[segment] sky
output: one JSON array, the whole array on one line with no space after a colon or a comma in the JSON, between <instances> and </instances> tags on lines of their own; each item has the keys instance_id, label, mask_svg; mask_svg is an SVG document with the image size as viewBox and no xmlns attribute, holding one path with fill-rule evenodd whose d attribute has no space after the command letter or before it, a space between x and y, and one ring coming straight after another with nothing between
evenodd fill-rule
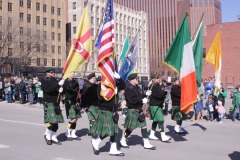
<instances>
[{"instance_id":1,"label":"sky","mask_svg":"<svg viewBox=\"0 0 240 160\"><path fill-rule=\"evenodd\" d=\"M237 19L237 15L240 15L240 0L221 0L222 12L222 20L223 24L225 22L229 22L240 21L240 20Z\"/></svg>"}]
</instances>

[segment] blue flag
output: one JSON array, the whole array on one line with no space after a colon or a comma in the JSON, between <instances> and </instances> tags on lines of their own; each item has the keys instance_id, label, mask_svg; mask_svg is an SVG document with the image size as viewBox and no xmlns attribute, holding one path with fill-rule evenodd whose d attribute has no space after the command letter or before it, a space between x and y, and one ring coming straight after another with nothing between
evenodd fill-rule
<instances>
[{"instance_id":1,"label":"blue flag","mask_svg":"<svg viewBox=\"0 0 240 160\"><path fill-rule=\"evenodd\" d=\"M129 50L127 57L125 58L122 66L119 73L121 78L126 82L127 78L130 73L134 68L135 66L136 68L137 58L139 45L138 44L138 38L136 37L133 42Z\"/></svg>"}]
</instances>

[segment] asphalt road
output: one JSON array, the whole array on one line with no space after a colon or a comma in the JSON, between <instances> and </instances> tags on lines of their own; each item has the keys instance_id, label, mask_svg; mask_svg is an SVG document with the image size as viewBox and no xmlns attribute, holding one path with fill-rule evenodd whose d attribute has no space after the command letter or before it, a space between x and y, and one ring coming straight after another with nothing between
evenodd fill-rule
<instances>
[{"instance_id":1,"label":"asphalt road","mask_svg":"<svg viewBox=\"0 0 240 160\"><path fill-rule=\"evenodd\" d=\"M83 160L108 160L115 159L144 160L186 160L190 159L199 160L240 160L240 126L240 121L236 120L234 123L229 119L224 119L223 123L221 124L217 122L204 120L192 122L188 121L183 121L183 128L190 134L182 135L177 135L172 132L175 124L168 115L165 120L166 134L172 137L171 143L164 143L160 141L149 141L158 149L154 151L144 149L140 129L136 129L128 139L129 149L122 148L121 151L125 153L125 157L119 157L109 156L108 153L110 147L109 138L103 140L100 145L100 154L97 156L93 154L91 143L91 137L87 136L88 126L87 114L83 114L83 118L78 121L77 128L77 135L81 137L82 141L67 141L64 135L65 133L68 120L65 117L65 123L59 125L58 137L63 144L61 145L54 145L48 146L45 142L43 136L45 130L45 126L43 123L43 109L37 106L23 105L16 103L11 104L4 102L0 102L0 160ZM119 138L122 132L124 119L120 115L120 121L119 123L120 131ZM151 122L147 118L148 130L151 130ZM231 100L227 98L226 107L229 108ZM160 138L160 133L156 135ZM65 110L63 112L65 116Z\"/></svg>"}]
</instances>

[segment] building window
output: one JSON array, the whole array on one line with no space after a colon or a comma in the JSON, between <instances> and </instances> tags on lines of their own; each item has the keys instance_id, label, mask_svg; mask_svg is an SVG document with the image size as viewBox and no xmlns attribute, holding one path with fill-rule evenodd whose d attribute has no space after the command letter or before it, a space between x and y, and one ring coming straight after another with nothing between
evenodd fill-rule
<instances>
[{"instance_id":1,"label":"building window","mask_svg":"<svg viewBox=\"0 0 240 160\"><path fill-rule=\"evenodd\" d=\"M39 24L40 24L40 16L37 16L36 19L36 23Z\"/></svg>"},{"instance_id":2,"label":"building window","mask_svg":"<svg viewBox=\"0 0 240 160\"><path fill-rule=\"evenodd\" d=\"M8 41L12 41L12 33L8 33Z\"/></svg>"},{"instance_id":3,"label":"building window","mask_svg":"<svg viewBox=\"0 0 240 160\"><path fill-rule=\"evenodd\" d=\"M39 39L40 37L40 30L37 30L36 33L36 38Z\"/></svg>"},{"instance_id":4,"label":"building window","mask_svg":"<svg viewBox=\"0 0 240 160\"><path fill-rule=\"evenodd\" d=\"M47 18L43 18L43 25L46 25L47 23Z\"/></svg>"},{"instance_id":5,"label":"building window","mask_svg":"<svg viewBox=\"0 0 240 160\"><path fill-rule=\"evenodd\" d=\"M73 17L73 21L76 21L76 14L74 14Z\"/></svg>"},{"instance_id":6,"label":"building window","mask_svg":"<svg viewBox=\"0 0 240 160\"><path fill-rule=\"evenodd\" d=\"M62 9L58 8L58 13L59 17L61 14L61 10Z\"/></svg>"},{"instance_id":7,"label":"building window","mask_svg":"<svg viewBox=\"0 0 240 160\"><path fill-rule=\"evenodd\" d=\"M21 22L24 21L24 13L20 13L20 20Z\"/></svg>"},{"instance_id":8,"label":"building window","mask_svg":"<svg viewBox=\"0 0 240 160\"><path fill-rule=\"evenodd\" d=\"M213 0L210 0L210 7L214 6L213 5Z\"/></svg>"},{"instance_id":9,"label":"building window","mask_svg":"<svg viewBox=\"0 0 240 160\"><path fill-rule=\"evenodd\" d=\"M61 46L58 46L58 54L61 54Z\"/></svg>"},{"instance_id":10,"label":"building window","mask_svg":"<svg viewBox=\"0 0 240 160\"><path fill-rule=\"evenodd\" d=\"M58 67L61 67L61 59L58 59Z\"/></svg>"},{"instance_id":11,"label":"building window","mask_svg":"<svg viewBox=\"0 0 240 160\"><path fill-rule=\"evenodd\" d=\"M61 21L58 21L58 28L61 28Z\"/></svg>"},{"instance_id":12,"label":"building window","mask_svg":"<svg viewBox=\"0 0 240 160\"><path fill-rule=\"evenodd\" d=\"M54 9L55 9L52 5L51 7L51 13L54 14Z\"/></svg>"},{"instance_id":13,"label":"building window","mask_svg":"<svg viewBox=\"0 0 240 160\"><path fill-rule=\"evenodd\" d=\"M202 0L199 1L199 5L201 8L203 3Z\"/></svg>"},{"instance_id":14,"label":"building window","mask_svg":"<svg viewBox=\"0 0 240 160\"><path fill-rule=\"evenodd\" d=\"M73 9L76 9L76 2L73 2Z\"/></svg>"},{"instance_id":15,"label":"building window","mask_svg":"<svg viewBox=\"0 0 240 160\"><path fill-rule=\"evenodd\" d=\"M47 8L47 5L45 4L43 4L43 12L46 12Z\"/></svg>"},{"instance_id":16,"label":"building window","mask_svg":"<svg viewBox=\"0 0 240 160\"><path fill-rule=\"evenodd\" d=\"M37 66L40 66L40 58L37 58Z\"/></svg>"},{"instance_id":17,"label":"building window","mask_svg":"<svg viewBox=\"0 0 240 160\"><path fill-rule=\"evenodd\" d=\"M31 29L29 28L27 28L27 36L31 36Z\"/></svg>"},{"instance_id":18,"label":"building window","mask_svg":"<svg viewBox=\"0 0 240 160\"><path fill-rule=\"evenodd\" d=\"M97 23L99 26L99 22L100 22L98 17L97 19Z\"/></svg>"},{"instance_id":19,"label":"building window","mask_svg":"<svg viewBox=\"0 0 240 160\"><path fill-rule=\"evenodd\" d=\"M93 12L94 5L92 3L91 6L91 12Z\"/></svg>"},{"instance_id":20,"label":"building window","mask_svg":"<svg viewBox=\"0 0 240 160\"><path fill-rule=\"evenodd\" d=\"M52 53L55 53L55 45L52 45Z\"/></svg>"},{"instance_id":21,"label":"building window","mask_svg":"<svg viewBox=\"0 0 240 160\"><path fill-rule=\"evenodd\" d=\"M28 57L27 62L28 65L31 65L31 59L32 58Z\"/></svg>"},{"instance_id":22,"label":"building window","mask_svg":"<svg viewBox=\"0 0 240 160\"><path fill-rule=\"evenodd\" d=\"M8 56L12 56L12 48L8 48Z\"/></svg>"},{"instance_id":23,"label":"building window","mask_svg":"<svg viewBox=\"0 0 240 160\"><path fill-rule=\"evenodd\" d=\"M51 35L53 42L55 39L55 34L56 33L52 32L52 37Z\"/></svg>"},{"instance_id":24,"label":"building window","mask_svg":"<svg viewBox=\"0 0 240 160\"><path fill-rule=\"evenodd\" d=\"M91 17L91 23L93 26L94 22L94 17Z\"/></svg>"},{"instance_id":25,"label":"building window","mask_svg":"<svg viewBox=\"0 0 240 160\"><path fill-rule=\"evenodd\" d=\"M44 58L44 66L47 66L47 58Z\"/></svg>"},{"instance_id":26,"label":"building window","mask_svg":"<svg viewBox=\"0 0 240 160\"><path fill-rule=\"evenodd\" d=\"M28 0L27 3L27 8L31 8L31 0Z\"/></svg>"},{"instance_id":27,"label":"building window","mask_svg":"<svg viewBox=\"0 0 240 160\"><path fill-rule=\"evenodd\" d=\"M46 41L47 37L47 31L43 31L43 39L45 39Z\"/></svg>"},{"instance_id":28,"label":"building window","mask_svg":"<svg viewBox=\"0 0 240 160\"><path fill-rule=\"evenodd\" d=\"M40 52L40 44L36 44L36 48L37 52Z\"/></svg>"},{"instance_id":29,"label":"building window","mask_svg":"<svg viewBox=\"0 0 240 160\"><path fill-rule=\"evenodd\" d=\"M8 3L8 11L12 11L12 3Z\"/></svg>"},{"instance_id":30,"label":"building window","mask_svg":"<svg viewBox=\"0 0 240 160\"><path fill-rule=\"evenodd\" d=\"M8 20L8 25L11 26L12 26L12 18L9 17Z\"/></svg>"},{"instance_id":31,"label":"building window","mask_svg":"<svg viewBox=\"0 0 240 160\"><path fill-rule=\"evenodd\" d=\"M0 1L0 9L2 9L2 1Z\"/></svg>"},{"instance_id":32,"label":"building window","mask_svg":"<svg viewBox=\"0 0 240 160\"><path fill-rule=\"evenodd\" d=\"M19 0L19 4L22 8L23 7L23 3L24 5L23 0Z\"/></svg>"},{"instance_id":33,"label":"building window","mask_svg":"<svg viewBox=\"0 0 240 160\"><path fill-rule=\"evenodd\" d=\"M23 35L24 31L23 32L23 27L20 27L20 35Z\"/></svg>"},{"instance_id":34,"label":"building window","mask_svg":"<svg viewBox=\"0 0 240 160\"><path fill-rule=\"evenodd\" d=\"M40 3L37 2L36 5L36 10L40 10Z\"/></svg>"},{"instance_id":35,"label":"building window","mask_svg":"<svg viewBox=\"0 0 240 160\"><path fill-rule=\"evenodd\" d=\"M27 16L27 22L31 22L31 15L29 13Z\"/></svg>"},{"instance_id":36,"label":"building window","mask_svg":"<svg viewBox=\"0 0 240 160\"><path fill-rule=\"evenodd\" d=\"M52 66L55 66L55 59L52 59Z\"/></svg>"},{"instance_id":37,"label":"building window","mask_svg":"<svg viewBox=\"0 0 240 160\"><path fill-rule=\"evenodd\" d=\"M76 33L76 27L73 27L73 33Z\"/></svg>"},{"instance_id":38,"label":"building window","mask_svg":"<svg viewBox=\"0 0 240 160\"><path fill-rule=\"evenodd\" d=\"M47 45L45 44L43 44L43 52L47 52Z\"/></svg>"},{"instance_id":39,"label":"building window","mask_svg":"<svg viewBox=\"0 0 240 160\"><path fill-rule=\"evenodd\" d=\"M58 33L58 41L61 41L61 35L62 34Z\"/></svg>"},{"instance_id":40,"label":"building window","mask_svg":"<svg viewBox=\"0 0 240 160\"><path fill-rule=\"evenodd\" d=\"M51 22L51 26L54 27L55 20L52 19Z\"/></svg>"},{"instance_id":41,"label":"building window","mask_svg":"<svg viewBox=\"0 0 240 160\"><path fill-rule=\"evenodd\" d=\"M24 50L24 42L20 42L20 49L23 50Z\"/></svg>"},{"instance_id":42,"label":"building window","mask_svg":"<svg viewBox=\"0 0 240 160\"><path fill-rule=\"evenodd\" d=\"M28 43L27 46L27 50L30 51L31 51L31 43Z\"/></svg>"},{"instance_id":43,"label":"building window","mask_svg":"<svg viewBox=\"0 0 240 160\"><path fill-rule=\"evenodd\" d=\"M2 16L0 16L0 25L2 25Z\"/></svg>"},{"instance_id":44,"label":"building window","mask_svg":"<svg viewBox=\"0 0 240 160\"><path fill-rule=\"evenodd\" d=\"M0 40L2 40L2 32L0 30Z\"/></svg>"}]
</instances>

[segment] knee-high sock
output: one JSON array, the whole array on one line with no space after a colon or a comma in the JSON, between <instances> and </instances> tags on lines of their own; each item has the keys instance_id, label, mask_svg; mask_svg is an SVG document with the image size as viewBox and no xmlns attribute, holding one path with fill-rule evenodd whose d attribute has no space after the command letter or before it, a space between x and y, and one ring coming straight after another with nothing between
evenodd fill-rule
<instances>
[{"instance_id":1,"label":"knee-high sock","mask_svg":"<svg viewBox=\"0 0 240 160\"><path fill-rule=\"evenodd\" d=\"M155 131L157 126L158 122L153 122L152 125L152 130Z\"/></svg>"},{"instance_id":2,"label":"knee-high sock","mask_svg":"<svg viewBox=\"0 0 240 160\"><path fill-rule=\"evenodd\" d=\"M160 132L164 132L164 121L162 121L158 123L158 125Z\"/></svg>"},{"instance_id":3,"label":"knee-high sock","mask_svg":"<svg viewBox=\"0 0 240 160\"><path fill-rule=\"evenodd\" d=\"M144 138L148 138L147 128L143 128L145 129L141 129L142 137Z\"/></svg>"}]
</instances>

